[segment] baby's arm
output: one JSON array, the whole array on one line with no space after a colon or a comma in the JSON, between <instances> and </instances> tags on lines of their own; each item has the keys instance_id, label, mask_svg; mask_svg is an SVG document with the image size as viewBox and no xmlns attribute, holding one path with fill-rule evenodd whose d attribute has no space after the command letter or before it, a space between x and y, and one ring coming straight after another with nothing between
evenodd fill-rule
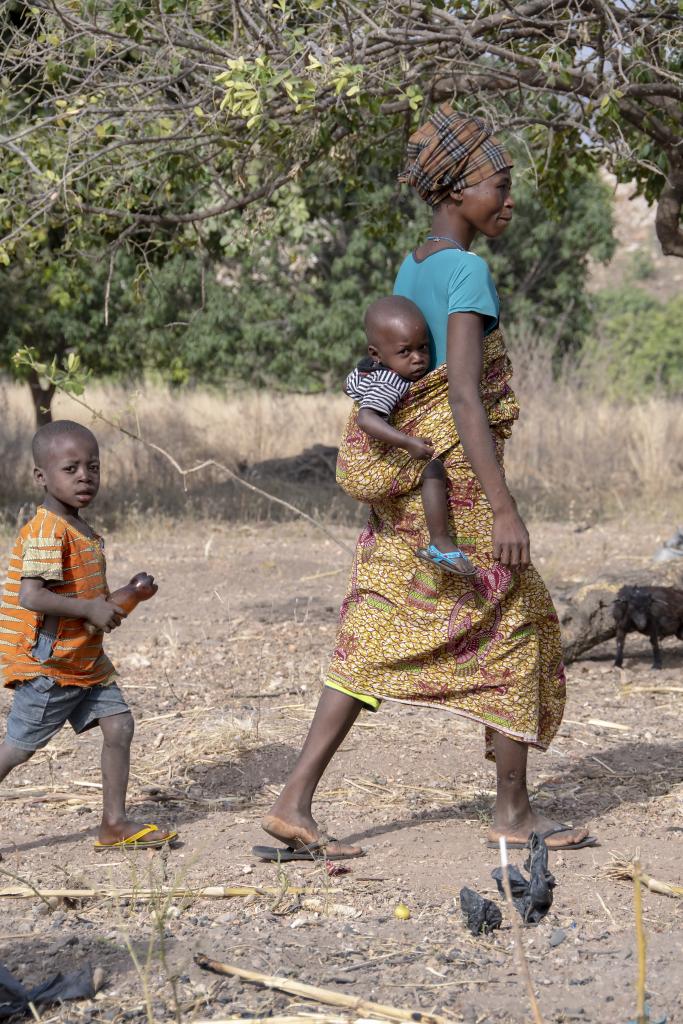
<instances>
[{"instance_id":1,"label":"baby's arm","mask_svg":"<svg viewBox=\"0 0 683 1024\"><path fill-rule=\"evenodd\" d=\"M80 599L54 593L43 579L38 577L23 577L20 584L19 603L22 607L39 614L68 618L83 618L90 622L99 630L109 632L120 624L124 615L123 610L102 596L90 599Z\"/></svg>"},{"instance_id":2,"label":"baby's arm","mask_svg":"<svg viewBox=\"0 0 683 1024\"><path fill-rule=\"evenodd\" d=\"M405 449L413 458L428 460L434 458L434 448L430 441L426 439L412 437L398 430L392 426L376 411L370 408L364 407L359 410L357 420L359 427L367 434L391 446Z\"/></svg>"}]
</instances>

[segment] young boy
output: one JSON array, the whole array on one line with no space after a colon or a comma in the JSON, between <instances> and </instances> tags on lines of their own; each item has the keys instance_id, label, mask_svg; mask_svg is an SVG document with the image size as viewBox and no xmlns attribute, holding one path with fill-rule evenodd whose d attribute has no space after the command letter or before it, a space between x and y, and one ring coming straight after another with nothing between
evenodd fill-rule
<instances>
[{"instance_id":1,"label":"young boy","mask_svg":"<svg viewBox=\"0 0 683 1024\"><path fill-rule=\"evenodd\" d=\"M457 575L473 575L477 570L454 542L450 534L445 470L438 458L434 458L434 448L428 439L412 437L394 428L388 421L395 407L408 391L411 383L423 378L429 370L429 345L427 325L419 309L412 301L399 295L378 299L367 310L364 323L368 344L368 354L347 377L344 391L359 404L358 425L365 433L387 444L405 449L413 458L429 461L422 475L422 499L430 541L428 546L417 551L419 557Z\"/></svg>"},{"instance_id":2,"label":"young boy","mask_svg":"<svg viewBox=\"0 0 683 1024\"><path fill-rule=\"evenodd\" d=\"M102 634L119 626L125 613L109 600L102 540L80 516L97 494L100 481L99 445L91 431L76 422L61 420L42 426L33 438L34 478L44 489L44 500L34 516L22 529L15 543L0 606L0 672L4 685L14 690L5 739L0 746L0 781L44 747L68 720L77 735L99 724L103 736L102 761L103 813L95 849L159 847L177 837L175 832L161 833L155 825L140 825L126 819L125 806L134 720L115 679L115 670L102 648ZM92 635L84 628L87 622L97 629Z\"/></svg>"}]
</instances>

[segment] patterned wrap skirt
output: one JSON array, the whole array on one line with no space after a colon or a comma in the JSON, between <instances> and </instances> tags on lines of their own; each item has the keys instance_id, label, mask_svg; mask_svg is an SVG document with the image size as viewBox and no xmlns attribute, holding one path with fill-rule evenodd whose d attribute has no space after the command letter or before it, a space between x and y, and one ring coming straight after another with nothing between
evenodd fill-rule
<instances>
[{"instance_id":1,"label":"patterned wrap skirt","mask_svg":"<svg viewBox=\"0 0 683 1024\"><path fill-rule=\"evenodd\" d=\"M370 519L359 537L327 681L332 687L375 698L445 709L484 724L486 755L492 757L492 729L544 750L549 745L561 722L566 695L558 619L549 593L534 566L514 572L492 559L492 510L463 451L449 406L447 373L444 365L413 385L392 416L393 425L406 433L431 439L446 471L452 536L477 567L476 576L458 577L418 559L415 551L429 543L421 497L421 477L425 464L411 458L405 451L382 444L358 429L356 407L349 418L338 457L337 480L347 493L370 505ZM501 468L505 441L520 410L509 384L511 369L501 332L497 330L484 341L484 366L480 390Z\"/></svg>"}]
</instances>

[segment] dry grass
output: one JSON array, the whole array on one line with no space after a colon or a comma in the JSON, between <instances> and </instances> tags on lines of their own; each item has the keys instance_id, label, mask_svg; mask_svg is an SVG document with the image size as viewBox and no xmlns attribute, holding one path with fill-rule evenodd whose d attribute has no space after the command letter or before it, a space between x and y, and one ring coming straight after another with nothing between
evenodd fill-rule
<instances>
[{"instance_id":1,"label":"dry grass","mask_svg":"<svg viewBox=\"0 0 683 1024\"><path fill-rule=\"evenodd\" d=\"M682 497L683 402L652 397L639 404L616 403L601 396L596 386L582 380L580 369L568 367L557 377L543 348L524 336L512 340L516 385L523 411L508 448L507 471L511 486L528 514L582 522L635 508L672 506ZM133 393L119 386L96 385L86 395L90 405L167 449L186 467L210 457L236 468L254 467L269 460L294 457L313 444L336 445L350 406L341 393L309 396L249 391L222 393L207 391L172 392L151 384ZM186 493L176 472L164 459L104 424L94 424L103 451L104 483L97 509L107 525L138 512L152 510L171 515L187 513L248 520L278 517L280 511L209 470L191 479ZM26 385L0 383L0 396L5 412L0 451L5 469L0 504L11 524L20 506L36 494L31 480L30 439L33 429L32 410ZM268 465L258 474L258 484L312 512L334 519L360 518L360 510L341 494L330 477L308 482L293 479L283 470ZM55 400L55 415L92 423L88 414L64 395Z\"/></svg>"},{"instance_id":2,"label":"dry grass","mask_svg":"<svg viewBox=\"0 0 683 1024\"><path fill-rule=\"evenodd\" d=\"M534 515L585 522L603 516L639 508L641 512L668 506L673 511L683 498L683 401L653 396L637 403L609 400L601 394L600 381L588 379L582 367L567 364L559 374L553 372L550 357L541 345L524 336L512 339L511 347L515 373L514 385L523 410L506 452L506 468L512 489Z\"/></svg>"},{"instance_id":3,"label":"dry grass","mask_svg":"<svg viewBox=\"0 0 683 1024\"><path fill-rule=\"evenodd\" d=\"M307 396L250 391L222 393L203 390L176 392L152 385L133 391L120 386L94 385L84 395L90 407L170 451L184 468L212 458L237 471L253 467L268 460L294 457L313 444L336 445L351 404L343 394ZM96 419L66 396L58 394L52 406L55 418L72 418L93 427L102 450L103 486L97 501L97 512L108 525L149 509L170 515L197 514L250 521L277 517L280 510L230 482L218 471L209 470L189 479L186 491L178 474L164 458ZM0 456L9 471L3 474L0 507L12 523L19 507L37 494L31 479L30 440L34 429L32 408L27 386L0 381L0 397L5 413L5 426L0 441ZM257 484L309 511L346 518L355 513L354 503L345 500L331 478L325 485L305 489L288 481L284 475L274 474L278 479L257 478Z\"/></svg>"}]
</instances>

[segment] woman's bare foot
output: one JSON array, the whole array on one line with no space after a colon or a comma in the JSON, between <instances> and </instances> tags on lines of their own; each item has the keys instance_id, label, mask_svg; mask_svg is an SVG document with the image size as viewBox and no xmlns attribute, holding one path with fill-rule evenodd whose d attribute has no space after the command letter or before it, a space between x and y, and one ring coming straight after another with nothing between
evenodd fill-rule
<instances>
[{"instance_id":1,"label":"woman's bare foot","mask_svg":"<svg viewBox=\"0 0 683 1024\"><path fill-rule=\"evenodd\" d=\"M98 839L101 844L108 845L116 843L135 835L145 828L145 823L140 824L127 819L115 825L108 825L102 822L98 832ZM160 845L175 837L175 833L157 830L141 838L141 842L148 843L154 842Z\"/></svg>"},{"instance_id":2,"label":"woman's bare foot","mask_svg":"<svg viewBox=\"0 0 683 1024\"><path fill-rule=\"evenodd\" d=\"M275 814L269 813L261 821L262 828L271 836L293 849L298 849L323 844L326 853L332 855L351 858L361 856L364 852L362 848L327 840L312 817L289 813L286 819Z\"/></svg>"},{"instance_id":3,"label":"woman's bare foot","mask_svg":"<svg viewBox=\"0 0 683 1024\"><path fill-rule=\"evenodd\" d=\"M590 831L585 827L578 827L567 829L560 823L543 815L531 812L520 819L505 821L494 815L493 825L489 832L489 840L496 843L502 835L511 843L526 843L531 832L542 834L554 829L559 829L555 835L549 835L546 840L547 848L559 850L574 846L587 838Z\"/></svg>"}]
</instances>

